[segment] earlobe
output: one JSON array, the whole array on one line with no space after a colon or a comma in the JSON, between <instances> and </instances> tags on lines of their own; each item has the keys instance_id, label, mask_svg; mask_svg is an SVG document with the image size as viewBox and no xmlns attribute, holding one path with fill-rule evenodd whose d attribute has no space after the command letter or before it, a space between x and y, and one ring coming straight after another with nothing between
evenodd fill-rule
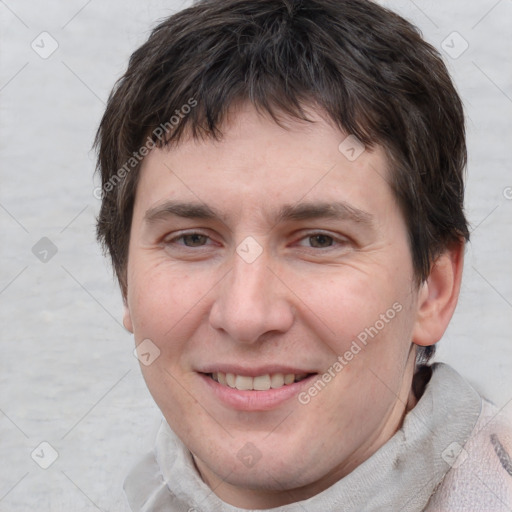
<instances>
[{"instance_id":1,"label":"earlobe","mask_svg":"<svg viewBox=\"0 0 512 512\"><path fill-rule=\"evenodd\" d=\"M127 304L125 299L124 303L123 324L126 330L127 330L133 334L133 326L131 318L131 315Z\"/></svg>"},{"instance_id":2,"label":"earlobe","mask_svg":"<svg viewBox=\"0 0 512 512\"><path fill-rule=\"evenodd\" d=\"M418 297L417 315L413 333L413 342L421 346L428 346L434 344L441 339L451 319L456 307L459 295L462 275L464 256L464 242L453 245L446 249L436 260L432 266L430 274L419 290Z\"/></svg>"}]
</instances>

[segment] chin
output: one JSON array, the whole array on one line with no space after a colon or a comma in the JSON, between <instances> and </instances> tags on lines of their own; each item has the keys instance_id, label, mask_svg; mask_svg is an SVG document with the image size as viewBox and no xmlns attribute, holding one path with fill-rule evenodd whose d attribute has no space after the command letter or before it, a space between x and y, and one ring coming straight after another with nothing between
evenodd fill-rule
<instances>
[{"instance_id":1,"label":"chin","mask_svg":"<svg viewBox=\"0 0 512 512\"><path fill-rule=\"evenodd\" d=\"M303 452L309 450L306 444L290 447L281 446L279 451L272 447L264 447L256 452L255 445L249 442L242 447L235 450L230 448L221 451L235 453L235 456L227 456L219 458L202 459L209 469L228 484L256 491L276 491L291 490L310 485L320 478L321 469L313 459L304 459Z\"/></svg>"}]
</instances>

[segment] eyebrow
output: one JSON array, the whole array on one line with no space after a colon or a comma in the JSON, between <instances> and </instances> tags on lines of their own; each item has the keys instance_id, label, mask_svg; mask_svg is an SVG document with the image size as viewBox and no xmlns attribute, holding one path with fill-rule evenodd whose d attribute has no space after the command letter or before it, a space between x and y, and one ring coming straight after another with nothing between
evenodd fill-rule
<instances>
[{"instance_id":1,"label":"eyebrow","mask_svg":"<svg viewBox=\"0 0 512 512\"><path fill-rule=\"evenodd\" d=\"M288 221L298 221L324 218L338 220L346 220L365 225L373 226L374 216L368 212L355 207L343 201L337 202L317 202L311 203L303 202L293 205L285 205L280 208L276 216L277 223ZM147 223L151 224L175 216L183 218L209 220L220 219L223 217L219 211L203 203L171 201L167 201L146 211L144 218Z\"/></svg>"},{"instance_id":2,"label":"eyebrow","mask_svg":"<svg viewBox=\"0 0 512 512\"><path fill-rule=\"evenodd\" d=\"M147 210L144 216L146 222L151 224L166 219L171 216L194 219L214 219L220 217L220 213L207 205L202 203L191 203L172 201L168 201L160 205L154 207Z\"/></svg>"},{"instance_id":3,"label":"eyebrow","mask_svg":"<svg viewBox=\"0 0 512 512\"><path fill-rule=\"evenodd\" d=\"M355 207L343 201L336 202L324 202L306 203L302 202L295 205L287 205L282 207L277 217L277 221L285 221L289 220L296 221L323 218L338 220L345 220L352 221L359 224L363 224L371 226L373 224L374 216L368 212Z\"/></svg>"}]
</instances>

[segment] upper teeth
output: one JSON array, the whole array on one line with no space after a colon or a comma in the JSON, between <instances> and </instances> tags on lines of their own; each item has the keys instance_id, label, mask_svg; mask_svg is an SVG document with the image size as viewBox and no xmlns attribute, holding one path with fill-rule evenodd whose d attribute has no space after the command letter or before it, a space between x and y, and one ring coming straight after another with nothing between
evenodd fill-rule
<instances>
[{"instance_id":1,"label":"upper teeth","mask_svg":"<svg viewBox=\"0 0 512 512\"><path fill-rule=\"evenodd\" d=\"M237 375L230 373L217 372L211 374L211 378L223 385L240 390L257 390L261 391L278 388L291 384L296 381L304 379L309 374L287 374L277 373L271 375L267 374L255 377Z\"/></svg>"}]
</instances>

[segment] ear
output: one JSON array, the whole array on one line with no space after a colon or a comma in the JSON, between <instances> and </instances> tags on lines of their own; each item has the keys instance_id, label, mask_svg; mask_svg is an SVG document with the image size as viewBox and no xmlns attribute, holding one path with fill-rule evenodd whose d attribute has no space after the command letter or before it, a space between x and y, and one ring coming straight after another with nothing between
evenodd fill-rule
<instances>
[{"instance_id":1,"label":"ear","mask_svg":"<svg viewBox=\"0 0 512 512\"><path fill-rule=\"evenodd\" d=\"M434 262L427 280L421 285L418 295L417 315L413 331L412 341L416 344L422 346L432 345L441 339L451 319L457 305L460 289L464 259L464 249L465 245L463 241L454 244L445 250Z\"/></svg>"},{"instance_id":2,"label":"ear","mask_svg":"<svg viewBox=\"0 0 512 512\"><path fill-rule=\"evenodd\" d=\"M130 311L127 302L126 298L124 298L123 301L124 308L123 319L123 324L126 330L127 330L133 334L133 325L132 323Z\"/></svg>"}]
</instances>

